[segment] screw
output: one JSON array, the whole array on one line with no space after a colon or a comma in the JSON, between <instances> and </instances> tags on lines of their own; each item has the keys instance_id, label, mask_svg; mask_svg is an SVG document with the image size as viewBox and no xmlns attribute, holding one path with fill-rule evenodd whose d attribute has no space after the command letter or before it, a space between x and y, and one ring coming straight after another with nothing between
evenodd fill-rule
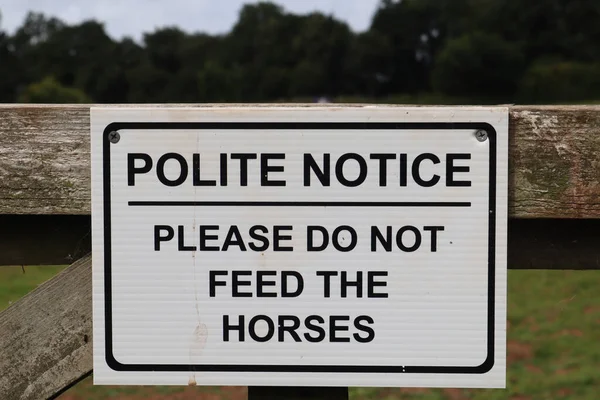
<instances>
[{"instance_id":1,"label":"screw","mask_svg":"<svg viewBox=\"0 0 600 400\"><path fill-rule=\"evenodd\" d=\"M120 140L120 134L116 131L112 131L108 134L108 138L111 143L115 144L119 142Z\"/></svg>"},{"instance_id":2,"label":"screw","mask_svg":"<svg viewBox=\"0 0 600 400\"><path fill-rule=\"evenodd\" d=\"M476 138L479 142L483 142L487 140L488 136L487 132L483 130L479 130L475 132L475 136Z\"/></svg>"}]
</instances>

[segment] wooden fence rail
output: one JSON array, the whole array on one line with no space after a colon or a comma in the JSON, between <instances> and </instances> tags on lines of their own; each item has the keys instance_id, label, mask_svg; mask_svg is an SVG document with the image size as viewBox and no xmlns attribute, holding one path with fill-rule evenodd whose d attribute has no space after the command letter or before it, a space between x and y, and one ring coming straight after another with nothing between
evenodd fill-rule
<instances>
[{"instance_id":1,"label":"wooden fence rail","mask_svg":"<svg viewBox=\"0 0 600 400\"><path fill-rule=\"evenodd\" d=\"M510 108L510 161L509 216L517 218L600 218L600 213L600 106L579 106L531 107L519 106ZM55 214L88 215L90 211L90 141L89 106L45 106L3 105L0 109L0 214Z\"/></svg>"},{"instance_id":2,"label":"wooden fence rail","mask_svg":"<svg viewBox=\"0 0 600 400\"><path fill-rule=\"evenodd\" d=\"M0 314L0 398L8 400L25 399L43 399L50 398L92 371L92 300L91 257L85 257L74 264L12 305Z\"/></svg>"}]
</instances>

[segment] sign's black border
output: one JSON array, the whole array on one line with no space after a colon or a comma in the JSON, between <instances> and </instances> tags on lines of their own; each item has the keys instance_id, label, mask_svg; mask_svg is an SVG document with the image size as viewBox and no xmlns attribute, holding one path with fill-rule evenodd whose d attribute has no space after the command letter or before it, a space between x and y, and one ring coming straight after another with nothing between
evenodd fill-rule
<instances>
[{"instance_id":1,"label":"sign's black border","mask_svg":"<svg viewBox=\"0 0 600 400\"><path fill-rule=\"evenodd\" d=\"M395 123L381 122L113 122L105 127L102 138L103 148L104 243L105 357L109 367L117 371L154 371L167 372L171 371L256 372L296 372L319 373L400 373L481 374L490 371L494 364L495 330L495 249L496 219L496 176L497 132L491 124L480 122L462 122L458 123L432 122L399 122ZM487 352L487 357L482 364L475 366L386 366L364 365L281 365L241 364L237 365L205 364L124 364L117 361L113 353L111 263L112 252L111 243L111 196L110 151L111 143L108 136L110 132L124 129L134 130L181 129L196 130L215 129L228 130L232 129L263 130L317 129L326 130L379 130L383 129L412 130L485 130L488 135L490 155L489 180L488 268Z\"/></svg>"}]
</instances>

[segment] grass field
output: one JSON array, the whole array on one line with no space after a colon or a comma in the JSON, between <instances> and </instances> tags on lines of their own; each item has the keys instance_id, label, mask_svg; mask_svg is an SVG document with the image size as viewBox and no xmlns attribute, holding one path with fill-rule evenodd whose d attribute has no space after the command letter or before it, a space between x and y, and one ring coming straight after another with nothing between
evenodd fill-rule
<instances>
[{"instance_id":1,"label":"grass field","mask_svg":"<svg viewBox=\"0 0 600 400\"><path fill-rule=\"evenodd\" d=\"M600 398L600 271L509 271L508 334L508 377L506 390L474 390L450 389L442 390L363 388L350 389L351 399L377 399L442 400L481 399L546 400L575 399L596 400ZM138 400L146 399L155 400L213 400L224 399L237 400L246 398L246 388L185 387L94 387L89 378L60 396L59 400L92 400L109 399ZM0 310L4 308L59 271L62 267L0 267Z\"/></svg>"}]
</instances>

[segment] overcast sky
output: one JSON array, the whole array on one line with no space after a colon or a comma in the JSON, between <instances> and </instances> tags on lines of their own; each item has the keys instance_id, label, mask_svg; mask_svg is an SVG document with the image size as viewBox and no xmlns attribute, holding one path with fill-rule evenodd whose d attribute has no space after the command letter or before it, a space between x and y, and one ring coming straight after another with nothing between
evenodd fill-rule
<instances>
[{"instance_id":1,"label":"overcast sky","mask_svg":"<svg viewBox=\"0 0 600 400\"><path fill-rule=\"evenodd\" d=\"M125 35L139 39L142 32L153 31L157 26L176 25L188 32L202 31L214 34L226 32L232 27L243 4L257 2L252 0L0 0L0 12L2 16L0 28L11 33L22 23L28 11L37 11L56 17L68 23L75 23L91 18L104 22L109 35L115 38L120 38ZM347 22L354 31L362 31L367 29L374 11L379 0L276 0L275 2L281 5L288 11L302 13L318 10Z\"/></svg>"}]
</instances>

